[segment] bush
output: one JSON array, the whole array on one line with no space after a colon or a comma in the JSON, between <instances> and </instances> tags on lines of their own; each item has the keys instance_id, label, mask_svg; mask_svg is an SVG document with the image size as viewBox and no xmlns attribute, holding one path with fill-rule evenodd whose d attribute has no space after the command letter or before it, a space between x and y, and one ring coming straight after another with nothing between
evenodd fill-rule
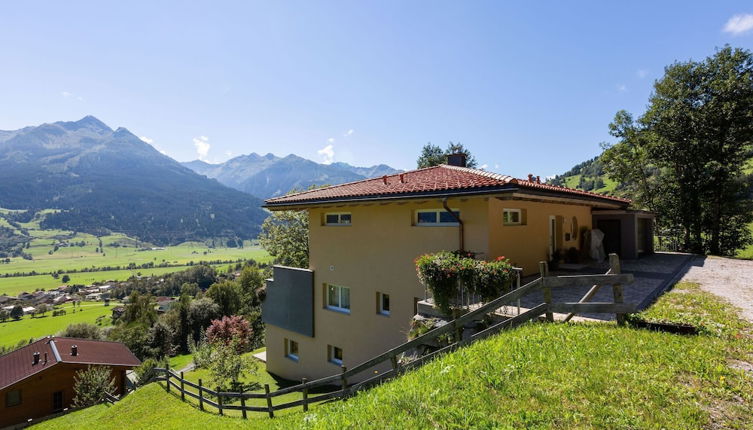
<instances>
[{"instance_id":1,"label":"bush","mask_svg":"<svg viewBox=\"0 0 753 430\"><path fill-rule=\"evenodd\" d=\"M211 324L206 330L206 334L208 342L214 344L220 342L226 345L233 343L238 353L246 352L250 344L253 333L249 322L242 316L226 316L219 320L213 320Z\"/></svg>"},{"instance_id":2,"label":"bush","mask_svg":"<svg viewBox=\"0 0 753 430\"><path fill-rule=\"evenodd\" d=\"M167 368L167 361L160 361L150 358L143 361L141 365L135 368L134 371L137 377L137 384L141 386L145 385L151 382L158 376L159 376L159 372L154 369L157 368Z\"/></svg>"},{"instance_id":3,"label":"bush","mask_svg":"<svg viewBox=\"0 0 753 430\"><path fill-rule=\"evenodd\" d=\"M64 330L58 333L58 336L63 337L68 337L85 339L102 340L104 339L100 328L95 325L87 323L77 323L75 324L71 324Z\"/></svg>"},{"instance_id":4,"label":"bush","mask_svg":"<svg viewBox=\"0 0 753 430\"><path fill-rule=\"evenodd\" d=\"M240 381L249 373L256 374L256 367L249 357L237 353L238 346L232 342L228 344L222 343L212 344L212 351L209 366L209 370L212 376L212 382L221 389L238 391L244 388Z\"/></svg>"},{"instance_id":5,"label":"bush","mask_svg":"<svg viewBox=\"0 0 753 430\"><path fill-rule=\"evenodd\" d=\"M74 407L89 407L100 403L104 401L107 394L112 394L115 389L115 380L111 376L111 368L102 366L90 366L86 369L77 371L74 377L74 391L75 395L73 401Z\"/></svg>"}]
</instances>

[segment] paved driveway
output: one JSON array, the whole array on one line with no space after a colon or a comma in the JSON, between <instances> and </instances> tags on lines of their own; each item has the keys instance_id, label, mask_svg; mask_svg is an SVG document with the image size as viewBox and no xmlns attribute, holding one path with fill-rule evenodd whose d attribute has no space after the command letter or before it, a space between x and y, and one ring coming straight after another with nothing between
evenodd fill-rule
<instances>
[{"instance_id":1,"label":"paved driveway","mask_svg":"<svg viewBox=\"0 0 753 430\"><path fill-rule=\"evenodd\" d=\"M688 265L694 257L688 254L670 253L658 253L635 260L621 260L622 273L633 273L635 281L631 284L623 286L624 303L637 303L641 310L650 305L670 284L680 278L687 269ZM558 302L578 302L591 287L582 287L580 288L561 288L553 289L553 301ZM607 263L595 263L577 272L569 271L562 271L552 272L553 275L571 275L581 273L605 273L609 268ZM530 308L543 302L543 294L539 290L523 298L521 303L523 307ZM595 302L613 302L613 295L611 286L604 286L599 291L590 301ZM615 319L615 314L584 314L585 317L607 320Z\"/></svg>"}]
</instances>

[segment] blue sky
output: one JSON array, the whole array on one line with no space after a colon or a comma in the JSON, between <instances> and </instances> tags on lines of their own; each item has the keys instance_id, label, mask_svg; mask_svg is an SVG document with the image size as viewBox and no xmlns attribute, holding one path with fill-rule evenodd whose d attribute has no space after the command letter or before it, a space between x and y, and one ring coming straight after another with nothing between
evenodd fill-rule
<instances>
[{"instance_id":1,"label":"blue sky","mask_svg":"<svg viewBox=\"0 0 753 430\"><path fill-rule=\"evenodd\" d=\"M421 146L427 142L445 146L449 140L464 143L488 169L522 177L529 173L547 177L599 153L599 142L609 140L607 125L620 108L639 114L646 105L653 80L661 76L664 66L676 60L701 59L725 44L753 49L753 6L750 2L652 1L648 2L344 1L203 2L127 2L31 1L3 3L0 15L0 130L62 120L75 120L91 113L115 128L122 125L180 161L200 158L213 162L249 152L299 155L319 161L327 159L361 165L384 163L403 169L413 168Z\"/></svg>"}]
</instances>

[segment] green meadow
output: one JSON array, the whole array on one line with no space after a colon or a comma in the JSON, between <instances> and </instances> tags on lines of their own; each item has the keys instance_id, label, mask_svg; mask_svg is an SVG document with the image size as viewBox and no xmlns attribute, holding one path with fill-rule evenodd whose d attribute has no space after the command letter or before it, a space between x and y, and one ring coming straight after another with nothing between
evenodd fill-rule
<instances>
[{"instance_id":1,"label":"green meadow","mask_svg":"<svg viewBox=\"0 0 753 430\"><path fill-rule=\"evenodd\" d=\"M28 315L17 321L9 320L0 324L0 346L15 346L19 341L39 338L49 335L53 335L74 323L95 323L98 317L104 316L103 325L110 325L111 308L118 305L112 302L110 306L106 306L101 302L82 302L81 306L76 308L76 312L73 312L73 306L69 303L58 308L66 310L67 314L53 317L51 311L42 316L32 318Z\"/></svg>"}]
</instances>

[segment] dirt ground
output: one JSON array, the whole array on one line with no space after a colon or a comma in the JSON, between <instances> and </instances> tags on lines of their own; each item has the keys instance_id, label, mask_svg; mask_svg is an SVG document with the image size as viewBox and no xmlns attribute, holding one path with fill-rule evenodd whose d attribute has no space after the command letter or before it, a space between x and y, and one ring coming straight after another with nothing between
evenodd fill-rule
<instances>
[{"instance_id":1,"label":"dirt ground","mask_svg":"<svg viewBox=\"0 0 753 430\"><path fill-rule=\"evenodd\" d=\"M726 299L741 309L741 316L753 322L753 261L713 257L695 257L688 272L683 276L682 281L695 282L701 285L701 288Z\"/></svg>"}]
</instances>

